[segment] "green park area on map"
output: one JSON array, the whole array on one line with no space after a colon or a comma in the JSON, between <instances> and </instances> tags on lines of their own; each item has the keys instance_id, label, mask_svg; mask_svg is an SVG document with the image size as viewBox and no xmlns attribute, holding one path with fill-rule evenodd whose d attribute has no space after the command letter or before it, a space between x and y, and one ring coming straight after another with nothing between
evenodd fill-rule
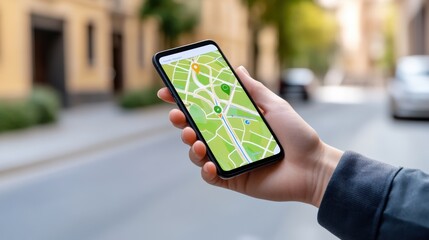
<instances>
[{"instance_id":1,"label":"green park area on map","mask_svg":"<svg viewBox=\"0 0 429 240\"><path fill-rule=\"evenodd\" d=\"M196 124L223 170L227 171L273 155L279 152L279 147L255 108L223 58L219 51L215 51L163 65L165 71Z\"/></svg>"}]
</instances>

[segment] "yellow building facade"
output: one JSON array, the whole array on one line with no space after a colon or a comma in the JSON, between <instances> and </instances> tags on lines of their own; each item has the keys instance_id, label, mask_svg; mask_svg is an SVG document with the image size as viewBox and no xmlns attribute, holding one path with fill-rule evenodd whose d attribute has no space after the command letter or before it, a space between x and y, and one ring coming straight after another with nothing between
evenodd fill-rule
<instances>
[{"instance_id":1,"label":"yellow building facade","mask_svg":"<svg viewBox=\"0 0 429 240\"><path fill-rule=\"evenodd\" d=\"M74 105L83 102L109 99L115 94L131 89L139 89L150 86L158 81L151 62L151 57L161 46L160 36L156 20L150 19L143 22L139 19L139 10L142 0L0 0L0 98L23 98L37 85L49 85L61 93L64 105ZM193 3L200 15L200 22L195 31L182 39L183 44L204 39L212 39L218 42L234 66L244 65L252 69L258 66L251 66L252 50L248 22L248 10L240 0L204 0ZM265 60L261 63L263 76L258 76L269 85L278 78L274 59L276 46L272 33L266 31L260 40L261 55Z\"/></svg>"},{"instance_id":2,"label":"yellow building facade","mask_svg":"<svg viewBox=\"0 0 429 240\"><path fill-rule=\"evenodd\" d=\"M157 46L156 23L152 21L140 22L138 15L140 1L72 0L0 0L0 97L5 98L19 98L27 95L33 86L40 84L50 85L60 92L66 105L89 100L103 99L117 92L132 88L141 88L152 83L154 76L150 60L153 51Z\"/></svg>"}]
</instances>

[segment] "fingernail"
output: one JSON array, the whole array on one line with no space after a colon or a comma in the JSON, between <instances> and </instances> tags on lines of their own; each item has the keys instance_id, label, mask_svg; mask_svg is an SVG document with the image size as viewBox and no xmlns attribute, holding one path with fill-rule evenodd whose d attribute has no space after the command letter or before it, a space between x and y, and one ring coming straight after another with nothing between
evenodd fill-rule
<instances>
[{"instance_id":1,"label":"fingernail","mask_svg":"<svg viewBox=\"0 0 429 240\"><path fill-rule=\"evenodd\" d=\"M192 150L197 157L199 158L203 158L203 156L200 156L200 153L199 155L195 149L195 145L196 144L192 145Z\"/></svg>"},{"instance_id":2,"label":"fingernail","mask_svg":"<svg viewBox=\"0 0 429 240\"><path fill-rule=\"evenodd\" d=\"M209 168L208 164L204 164L203 169L204 172L209 173L209 171L208 166Z\"/></svg>"},{"instance_id":3,"label":"fingernail","mask_svg":"<svg viewBox=\"0 0 429 240\"><path fill-rule=\"evenodd\" d=\"M247 75L250 76L249 72L247 70L244 66L241 65L239 68Z\"/></svg>"}]
</instances>

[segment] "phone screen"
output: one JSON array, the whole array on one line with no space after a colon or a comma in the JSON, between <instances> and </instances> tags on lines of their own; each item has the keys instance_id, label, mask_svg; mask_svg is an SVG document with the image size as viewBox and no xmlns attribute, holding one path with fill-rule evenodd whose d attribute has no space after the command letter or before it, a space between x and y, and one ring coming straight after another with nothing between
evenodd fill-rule
<instances>
[{"instance_id":1,"label":"phone screen","mask_svg":"<svg viewBox=\"0 0 429 240\"><path fill-rule=\"evenodd\" d=\"M216 45L210 44L161 57L158 61L196 125L209 148L223 171L229 171L271 157L280 153L281 149L276 139L250 99L222 54Z\"/></svg>"}]
</instances>

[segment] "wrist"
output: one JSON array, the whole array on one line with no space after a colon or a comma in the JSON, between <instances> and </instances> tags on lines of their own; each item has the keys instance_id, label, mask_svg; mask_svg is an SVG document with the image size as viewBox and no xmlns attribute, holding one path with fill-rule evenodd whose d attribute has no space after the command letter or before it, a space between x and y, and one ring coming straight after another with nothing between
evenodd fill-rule
<instances>
[{"instance_id":1,"label":"wrist","mask_svg":"<svg viewBox=\"0 0 429 240\"><path fill-rule=\"evenodd\" d=\"M325 192L331 178L344 152L333 147L321 141L321 147L319 156L316 162L316 166L314 169L314 174L313 193L312 197L311 204L317 207L319 207L323 198Z\"/></svg>"}]
</instances>

